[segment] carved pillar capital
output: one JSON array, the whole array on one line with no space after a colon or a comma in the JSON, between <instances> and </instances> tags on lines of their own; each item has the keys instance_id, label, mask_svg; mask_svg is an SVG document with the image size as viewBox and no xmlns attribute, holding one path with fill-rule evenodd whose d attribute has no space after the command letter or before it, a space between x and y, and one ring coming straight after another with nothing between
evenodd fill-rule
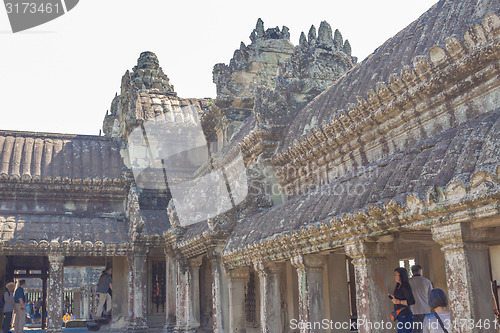
<instances>
[{"instance_id":1,"label":"carved pillar capital","mask_svg":"<svg viewBox=\"0 0 500 333\"><path fill-rule=\"evenodd\" d=\"M352 259L371 258L379 257L380 255L377 243L360 240L355 241L351 241L344 244L345 251L347 256L348 256Z\"/></svg>"},{"instance_id":2,"label":"carved pillar capital","mask_svg":"<svg viewBox=\"0 0 500 333\"><path fill-rule=\"evenodd\" d=\"M149 251L149 247L145 246L140 246L134 245L132 248L130 253L129 254L129 255L137 257L143 256L146 257Z\"/></svg>"},{"instance_id":3,"label":"carved pillar capital","mask_svg":"<svg viewBox=\"0 0 500 333\"><path fill-rule=\"evenodd\" d=\"M201 265L203 260L203 256L199 256L197 257L196 257L188 259L188 264L193 268L199 268Z\"/></svg>"},{"instance_id":4,"label":"carved pillar capital","mask_svg":"<svg viewBox=\"0 0 500 333\"><path fill-rule=\"evenodd\" d=\"M165 256L171 256L175 255L175 251L172 247L168 246L164 248L164 252Z\"/></svg>"},{"instance_id":5,"label":"carved pillar capital","mask_svg":"<svg viewBox=\"0 0 500 333\"><path fill-rule=\"evenodd\" d=\"M48 257L49 263L54 264L60 264L64 263L65 256L61 254L57 253L58 254L49 254Z\"/></svg>"},{"instance_id":6,"label":"carved pillar capital","mask_svg":"<svg viewBox=\"0 0 500 333\"><path fill-rule=\"evenodd\" d=\"M232 269L228 271L228 277L229 277L231 281L241 280L242 281L247 281L249 277L249 268L247 267L241 267L243 268Z\"/></svg>"},{"instance_id":7,"label":"carved pillar capital","mask_svg":"<svg viewBox=\"0 0 500 333\"><path fill-rule=\"evenodd\" d=\"M432 236L435 241L442 246L442 251L451 251L463 248L468 248L485 249L488 247L483 243L488 238L489 229L472 229L469 223L463 222L459 223L456 223L444 225L432 226Z\"/></svg>"},{"instance_id":8,"label":"carved pillar capital","mask_svg":"<svg viewBox=\"0 0 500 333\"><path fill-rule=\"evenodd\" d=\"M225 245L221 244L219 245L215 245L209 248L207 252L207 256L210 261L219 260L221 257L224 250Z\"/></svg>"},{"instance_id":9,"label":"carved pillar capital","mask_svg":"<svg viewBox=\"0 0 500 333\"><path fill-rule=\"evenodd\" d=\"M280 263L264 263L260 261L256 261L255 263L254 261L254 268L256 272L257 272L259 276L263 276L271 274L277 274L282 268L282 264Z\"/></svg>"},{"instance_id":10,"label":"carved pillar capital","mask_svg":"<svg viewBox=\"0 0 500 333\"><path fill-rule=\"evenodd\" d=\"M300 269L322 269L326 262L326 257L322 255L299 255L292 258L291 259L291 264L299 270Z\"/></svg>"}]
</instances>

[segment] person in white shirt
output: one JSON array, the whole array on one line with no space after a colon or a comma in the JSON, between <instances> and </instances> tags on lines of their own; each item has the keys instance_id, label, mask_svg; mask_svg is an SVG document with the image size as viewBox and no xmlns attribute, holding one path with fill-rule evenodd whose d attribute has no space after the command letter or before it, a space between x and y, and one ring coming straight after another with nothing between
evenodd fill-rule
<instances>
[{"instance_id":1,"label":"person in white shirt","mask_svg":"<svg viewBox=\"0 0 500 333\"><path fill-rule=\"evenodd\" d=\"M8 333L10 330L12 322L12 317L14 305L14 292L15 284L14 282L10 282L6 284L6 288L7 290L4 294L4 300L5 304L4 307L4 311L3 332Z\"/></svg>"},{"instance_id":2,"label":"person in white shirt","mask_svg":"<svg viewBox=\"0 0 500 333\"><path fill-rule=\"evenodd\" d=\"M413 328L412 333L422 333L422 323L425 315L430 313L431 309L428 303L428 300L430 292L433 288L431 281L426 278L422 276L422 267L419 265L413 265L411 269L413 277L409 280L415 300L415 304L411 306L411 310L414 315L414 324Z\"/></svg>"},{"instance_id":3,"label":"person in white shirt","mask_svg":"<svg viewBox=\"0 0 500 333\"><path fill-rule=\"evenodd\" d=\"M437 288L431 291L429 297L429 306L436 311L425 316L423 323L423 333L451 333L451 324L450 313L447 311L448 301L447 297L443 290Z\"/></svg>"}]
</instances>

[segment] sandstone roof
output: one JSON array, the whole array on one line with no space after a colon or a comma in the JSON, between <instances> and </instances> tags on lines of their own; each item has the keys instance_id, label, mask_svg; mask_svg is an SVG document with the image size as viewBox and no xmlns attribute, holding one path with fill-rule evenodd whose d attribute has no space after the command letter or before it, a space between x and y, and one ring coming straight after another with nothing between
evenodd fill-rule
<instances>
[{"instance_id":1,"label":"sandstone roof","mask_svg":"<svg viewBox=\"0 0 500 333\"><path fill-rule=\"evenodd\" d=\"M256 241L282 233L288 233L310 224L320 222L332 217L362 209L374 204L380 205L390 200L403 204L409 195L415 195L423 201L437 199L432 196L441 196L436 188L443 188L455 181L469 185L472 175L482 171L497 174L499 162L498 155L500 148L500 108L495 111L477 118L425 140L400 152L356 170L329 184L325 185L317 190L296 197L278 206L239 222L228 243L228 249L242 248Z\"/></svg>"},{"instance_id":2,"label":"sandstone roof","mask_svg":"<svg viewBox=\"0 0 500 333\"><path fill-rule=\"evenodd\" d=\"M0 131L0 182L13 181L21 181L25 182L57 180L76 182L87 179L97 183L116 180L123 177L122 173L126 170L121 158L118 143L110 138L106 137L77 135L7 131Z\"/></svg>"},{"instance_id":3,"label":"sandstone roof","mask_svg":"<svg viewBox=\"0 0 500 333\"><path fill-rule=\"evenodd\" d=\"M415 56L426 55L432 46L437 45L444 46L444 39L454 34L461 36L469 24L478 23L489 12L500 15L500 2L493 0L486 0L482 1L470 0L457 1L453 0L441 0L419 18L386 42L378 48L359 65L354 68L302 109L289 128L280 148L285 149L290 147L295 139L299 139L307 129L324 121L329 121L330 116L337 114L339 110L347 109L349 103L356 103L357 96L365 96L368 89L375 89L377 82L388 82L391 74L400 72L405 65L411 65Z\"/></svg>"},{"instance_id":4,"label":"sandstone roof","mask_svg":"<svg viewBox=\"0 0 500 333\"><path fill-rule=\"evenodd\" d=\"M112 217L92 217L70 216L46 214L17 214L9 218L11 222L4 222L2 229L1 236L2 246L5 247L7 242L29 244L32 242L40 243L43 241L50 243L55 241L60 244L67 242L74 246L74 242L80 242L82 245L89 241L92 246L98 242L107 244L111 243L120 244L128 242L128 223L123 220L118 220Z\"/></svg>"}]
</instances>

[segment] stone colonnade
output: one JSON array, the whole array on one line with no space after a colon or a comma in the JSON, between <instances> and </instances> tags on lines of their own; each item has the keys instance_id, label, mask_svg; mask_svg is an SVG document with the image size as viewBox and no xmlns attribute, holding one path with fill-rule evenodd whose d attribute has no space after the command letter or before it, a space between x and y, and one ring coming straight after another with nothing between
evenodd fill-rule
<instances>
[{"instance_id":1,"label":"stone colonnade","mask_svg":"<svg viewBox=\"0 0 500 333\"><path fill-rule=\"evenodd\" d=\"M147 248L137 248L126 256L113 257L113 268L115 273L113 277L113 294L112 303L113 315L111 329L125 329L129 331L136 331L147 332L147 297ZM47 320L47 332L54 333L62 332L62 327L64 287L64 262L65 256L61 254L48 254L49 270ZM75 315L85 318L90 318L90 292L88 286L84 285L79 291L75 292Z\"/></svg>"},{"instance_id":2,"label":"stone colonnade","mask_svg":"<svg viewBox=\"0 0 500 333\"><path fill-rule=\"evenodd\" d=\"M390 245L362 240L346 243L339 252L296 256L285 262L255 262L253 267L243 267L228 270L218 265L220 258L216 255L210 258L212 265L212 278L213 312L215 319L222 312L222 316L214 321L213 332L256 332L275 333L284 332L294 324L300 333L319 332L350 332L349 303L347 294L346 255L351 259L354 269L358 332L390 332L387 327L392 307L386 296L394 287L393 274L386 274L397 266L397 258L390 253ZM452 317L456 322L455 332L465 333L474 332L494 332L491 313L492 303L489 293L488 249L482 233L470 229L467 224L459 223L432 228L433 239L440 245L445 260L447 285ZM199 271L201 258L185 260L178 252L166 251L167 271L167 294L166 331L177 332L194 332L200 328ZM258 327L248 327L246 315L245 293L251 270L258 274ZM298 295L297 304L288 304L298 308L294 315L285 322L283 307L291 284L286 281L287 268L291 267L297 282L292 291ZM326 318L330 327L324 326L301 325L301 323L324 323ZM492 325L479 327L470 325L480 320L484 323L490 321Z\"/></svg>"},{"instance_id":3,"label":"stone colonnade","mask_svg":"<svg viewBox=\"0 0 500 333\"><path fill-rule=\"evenodd\" d=\"M361 240L346 243L338 252L295 256L285 262L255 262L252 267L228 269L223 264L222 247L216 247L201 256L187 259L173 249L165 250L166 266L166 287L165 332L194 332L200 330L200 270L204 255L211 265L208 271L211 285L213 332L259 332L272 333L285 332L293 323L301 333L318 332L350 332L347 326L329 330L325 326L315 327L301 323L324 323L324 319L336 323L350 322L348 297L340 296L347 293L346 255L350 258L354 268L359 333L389 331L384 327L376 327L387 320L391 308L386 295L394 283L387 273L395 264L390 252L383 249L383 244ZM479 332L494 332L493 325L478 327L475 323L492 321L492 300L489 291L489 265L488 248L484 241L489 230L473 230L465 222L432 227L433 240L440 245L444 258L450 308L455 325L454 332L466 333ZM147 331L147 250L138 248L125 257L113 257L114 276L113 317L112 328L126 327L130 331ZM64 256L59 254L49 254L49 298L47 332L61 332ZM248 327L246 296L250 273L259 277L255 289L258 308L256 312L256 323L254 327ZM290 318L283 315L285 306L289 307ZM290 271L294 277L294 283L290 283ZM83 309L88 308L82 300Z\"/></svg>"},{"instance_id":4,"label":"stone colonnade","mask_svg":"<svg viewBox=\"0 0 500 333\"><path fill-rule=\"evenodd\" d=\"M212 332L247 332L245 294L251 268L258 275L259 307L259 316L258 321L261 332L277 333L284 332L284 327L289 324L283 321L283 300L287 297L283 293L283 277L285 273L285 263L268 263L256 262L252 268L245 267L227 270L221 264L220 252L208 254L211 265L214 326ZM200 328L199 308L200 300L198 275L201 262L201 258L183 259L181 255L172 251L166 251L167 275L167 302L165 330L171 332L194 332ZM294 257L291 262L297 275L298 282L299 322L320 321L329 317L325 313L325 301L324 297L326 280L326 266L328 259L332 254L326 255L310 255ZM328 305L333 308L331 312L349 312L340 309L349 309L347 295L342 303ZM339 288L343 290L346 294L347 276L342 274ZM300 332L324 332L324 330L315 330L301 329ZM343 259L341 265L345 272L345 255L340 255ZM344 332L350 332L347 327Z\"/></svg>"}]
</instances>

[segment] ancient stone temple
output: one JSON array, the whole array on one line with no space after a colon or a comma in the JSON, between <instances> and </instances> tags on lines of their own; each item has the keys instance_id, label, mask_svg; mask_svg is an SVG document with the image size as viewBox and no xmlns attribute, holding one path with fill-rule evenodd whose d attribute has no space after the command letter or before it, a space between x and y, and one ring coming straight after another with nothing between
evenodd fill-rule
<instances>
[{"instance_id":1,"label":"ancient stone temple","mask_svg":"<svg viewBox=\"0 0 500 333\"><path fill-rule=\"evenodd\" d=\"M424 268L424 275L449 295L451 316L457 324L451 332L495 332L491 279L500 281L500 3L492 0L442 0L360 62L352 56L350 43L325 21L301 35L298 46L291 43L288 27L267 28L259 18L248 45L241 43L229 64L215 64L212 77L217 87L217 98L188 99L179 97L153 52L142 52L135 67L122 77L120 93L116 95L102 125L105 136L96 136L0 131L0 271L4 281L28 275L42 279L48 307L47 332L61 332L63 277L64 267L113 266L112 331L216 332L390 332L392 304L386 294L394 290L393 268L418 263ZM177 149L190 140L197 144L188 149ZM207 181L208 191L197 191Z\"/></svg>"}]
</instances>

